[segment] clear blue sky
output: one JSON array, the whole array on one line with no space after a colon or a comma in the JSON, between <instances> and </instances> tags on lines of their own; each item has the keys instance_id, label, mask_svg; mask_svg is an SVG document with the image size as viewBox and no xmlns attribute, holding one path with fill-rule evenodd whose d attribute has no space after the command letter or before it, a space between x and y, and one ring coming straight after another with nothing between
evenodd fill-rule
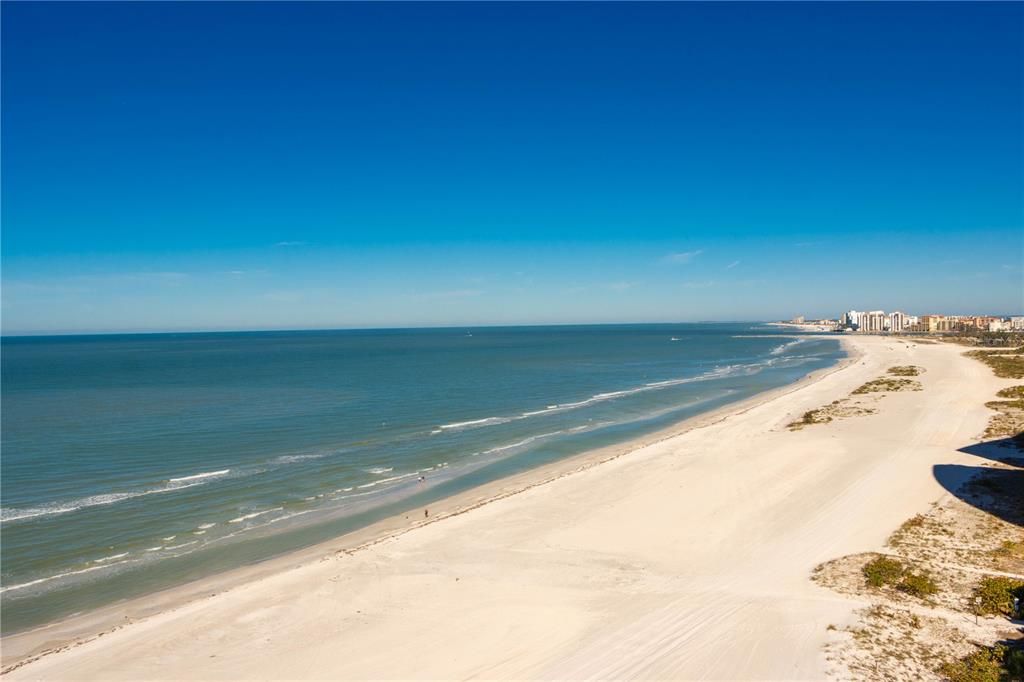
<instances>
[{"instance_id":1,"label":"clear blue sky","mask_svg":"<svg viewBox=\"0 0 1024 682\"><path fill-rule=\"evenodd\" d=\"M834 316L848 307L933 312L1022 313L1024 246L1024 3L674 4L3 3L2 237L3 331L18 332L764 319L801 314Z\"/></svg>"}]
</instances>

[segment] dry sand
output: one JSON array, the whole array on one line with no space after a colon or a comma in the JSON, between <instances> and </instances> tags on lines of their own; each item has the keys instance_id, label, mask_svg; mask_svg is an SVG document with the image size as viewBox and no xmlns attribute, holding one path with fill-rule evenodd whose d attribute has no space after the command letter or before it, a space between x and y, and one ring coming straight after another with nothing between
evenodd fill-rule
<instances>
[{"instance_id":1,"label":"dry sand","mask_svg":"<svg viewBox=\"0 0 1024 682\"><path fill-rule=\"evenodd\" d=\"M825 676L828 624L847 625L864 602L817 586L808 578L815 565L842 555L879 549L901 522L947 494L932 475L933 464L979 463L958 449L976 442L990 416L983 403L1010 381L994 378L987 366L961 356L962 348L877 337L843 337L860 358L790 392L778 392L731 415L615 459L394 536L354 553L338 553L259 576L215 596L193 601L27 663L6 675L11 679L165 679L572 678L819 679ZM843 398L893 365L923 366L922 390L856 396L877 411L792 430L786 426L807 411ZM41 645L45 632L9 637L4 648L25 651Z\"/></svg>"}]
</instances>

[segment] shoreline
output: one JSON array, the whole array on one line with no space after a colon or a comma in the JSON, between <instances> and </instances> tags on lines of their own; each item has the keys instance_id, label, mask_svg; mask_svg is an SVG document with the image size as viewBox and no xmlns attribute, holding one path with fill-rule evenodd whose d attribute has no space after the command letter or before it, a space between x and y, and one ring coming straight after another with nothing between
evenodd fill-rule
<instances>
[{"instance_id":1,"label":"shoreline","mask_svg":"<svg viewBox=\"0 0 1024 682\"><path fill-rule=\"evenodd\" d=\"M975 452L990 415L984 402L1007 383L955 347L879 337L848 338L849 358L802 380L686 421L674 435L652 434L626 457L604 450L502 481L450 499L444 514L431 508L431 523L397 517L388 534L382 524L338 539L303 555L293 554L200 584L211 591L187 601L184 591L168 591L168 608L57 649L84 620L27 634L52 652L7 668L8 679L530 679L609 678L822 679L834 670L826 648L856 623L864 598L837 594L811 580L817 566L837 557L884 550L886 540L901 523L953 494L937 471L985 462ZM914 386L859 391L897 366L920 368ZM806 417L824 409L832 418L820 422ZM23 650L34 642L15 638Z\"/></svg>"},{"instance_id":2,"label":"shoreline","mask_svg":"<svg viewBox=\"0 0 1024 682\"><path fill-rule=\"evenodd\" d=\"M469 512L610 462L693 431L713 425L803 389L856 364L865 353L842 337L837 337L846 355L831 366L811 372L795 381L685 419L641 437L581 453L485 483L431 503L429 517L420 520L412 511L388 517L356 530L313 545L154 592L114 602L108 605L4 636L1 674L6 674L55 653L85 644L137 622L211 599L242 586L340 554L353 555L411 532Z\"/></svg>"}]
</instances>

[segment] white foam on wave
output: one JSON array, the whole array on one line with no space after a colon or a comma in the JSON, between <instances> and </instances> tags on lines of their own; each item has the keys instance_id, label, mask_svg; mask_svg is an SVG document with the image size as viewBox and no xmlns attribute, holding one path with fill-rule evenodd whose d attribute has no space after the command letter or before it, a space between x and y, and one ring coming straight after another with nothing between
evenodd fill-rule
<instances>
[{"instance_id":1,"label":"white foam on wave","mask_svg":"<svg viewBox=\"0 0 1024 682\"><path fill-rule=\"evenodd\" d=\"M231 469L219 470L221 471L207 472L183 477L173 478L156 487L138 490L101 494L63 502L54 502L37 508L8 508L0 509L0 522L5 523L68 513L91 507L107 505L143 496L183 490L207 483L209 479L226 475Z\"/></svg>"},{"instance_id":2,"label":"white foam on wave","mask_svg":"<svg viewBox=\"0 0 1024 682\"><path fill-rule=\"evenodd\" d=\"M108 569L114 566L131 562L129 560L125 560L112 563L105 563L101 565L91 566L83 569L72 571L68 571L51 576L41 578L24 583L6 586L0 588L0 593L18 590L64 578L91 572L103 569Z\"/></svg>"},{"instance_id":3,"label":"white foam on wave","mask_svg":"<svg viewBox=\"0 0 1024 682\"><path fill-rule=\"evenodd\" d=\"M300 516L311 513L316 510L307 510L299 511L288 514L272 519L266 523L258 527L261 527Z\"/></svg>"},{"instance_id":4,"label":"white foam on wave","mask_svg":"<svg viewBox=\"0 0 1024 682\"><path fill-rule=\"evenodd\" d=\"M152 494L165 493L190 488L204 483L200 481L183 485L167 485L163 487L138 491L97 495L61 503L53 503L43 507L26 509L6 508L0 511L0 522L11 522L43 516L49 516L73 512L84 508L112 504L125 500Z\"/></svg>"},{"instance_id":5,"label":"white foam on wave","mask_svg":"<svg viewBox=\"0 0 1024 682\"><path fill-rule=\"evenodd\" d=\"M211 528L217 524L215 523L206 523L204 524L200 524L197 528L203 530Z\"/></svg>"},{"instance_id":6,"label":"white foam on wave","mask_svg":"<svg viewBox=\"0 0 1024 682\"><path fill-rule=\"evenodd\" d=\"M93 560L91 563L104 563L110 561L128 556L128 552L121 553Z\"/></svg>"},{"instance_id":7,"label":"white foam on wave","mask_svg":"<svg viewBox=\"0 0 1024 682\"><path fill-rule=\"evenodd\" d=\"M794 340L781 344L770 350L769 353L774 356L782 354L789 348L807 340L807 337L799 337Z\"/></svg>"},{"instance_id":8,"label":"white foam on wave","mask_svg":"<svg viewBox=\"0 0 1024 682\"><path fill-rule=\"evenodd\" d=\"M408 473L382 479L356 486L357 489L364 489L398 481L406 479L417 475L418 471L413 473ZM352 490L350 488L343 490Z\"/></svg>"},{"instance_id":9,"label":"white foam on wave","mask_svg":"<svg viewBox=\"0 0 1024 682\"><path fill-rule=\"evenodd\" d=\"M380 475L392 472L394 468L392 467L373 467L363 470L369 473L375 475Z\"/></svg>"},{"instance_id":10,"label":"white foam on wave","mask_svg":"<svg viewBox=\"0 0 1024 682\"><path fill-rule=\"evenodd\" d=\"M686 384L717 379L736 374L752 374L760 371L765 366L761 363L754 363L750 365L730 365L713 369L697 376L653 382L628 389L598 393L584 400L548 405L545 409L528 411L512 417L494 417L442 425L440 429L452 429L496 425L538 416L582 408L601 402L629 396L648 391Z\"/></svg>"},{"instance_id":11,"label":"white foam on wave","mask_svg":"<svg viewBox=\"0 0 1024 682\"><path fill-rule=\"evenodd\" d=\"M454 430L505 423L510 421L514 418L506 417L489 417L478 419L440 425L438 428L443 431L448 430Z\"/></svg>"},{"instance_id":12,"label":"white foam on wave","mask_svg":"<svg viewBox=\"0 0 1024 682\"><path fill-rule=\"evenodd\" d=\"M168 479L168 483L177 483L186 481L190 481L207 478L223 476L230 473L231 469L220 470L211 472L207 472L181 477Z\"/></svg>"},{"instance_id":13,"label":"white foam on wave","mask_svg":"<svg viewBox=\"0 0 1024 682\"><path fill-rule=\"evenodd\" d=\"M320 459L331 453L325 452L320 452L318 453L312 453L293 455L283 455L278 457L273 460L274 463L285 464Z\"/></svg>"},{"instance_id":14,"label":"white foam on wave","mask_svg":"<svg viewBox=\"0 0 1024 682\"><path fill-rule=\"evenodd\" d=\"M530 444L538 440L548 438L570 432L573 429L568 429L547 433L534 435L515 442L490 448L479 453L475 453L474 456L492 454L525 446Z\"/></svg>"},{"instance_id":15,"label":"white foam on wave","mask_svg":"<svg viewBox=\"0 0 1024 682\"><path fill-rule=\"evenodd\" d=\"M229 520L228 523L238 523L270 513L283 510L283 506L274 508L248 514Z\"/></svg>"}]
</instances>

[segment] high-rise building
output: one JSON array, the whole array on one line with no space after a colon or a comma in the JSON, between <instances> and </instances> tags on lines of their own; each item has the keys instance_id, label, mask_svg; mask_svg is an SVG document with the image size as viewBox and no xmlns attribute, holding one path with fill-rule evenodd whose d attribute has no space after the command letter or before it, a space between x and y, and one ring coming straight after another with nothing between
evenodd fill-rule
<instances>
[{"instance_id":1,"label":"high-rise building","mask_svg":"<svg viewBox=\"0 0 1024 682\"><path fill-rule=\"evenodd\" d=\"M888 314L888 328L890 332L897 333L901 332L909 326L908 317L904 312L897 311Z\"/></svg>"},{"instance_id":2,"label":"high-rise building","mask_svg":"<svg viewBox=\"0 0 1024 682\"><path fill-rule=\"evenodd\" d=\"M952 331L957 321L944 315L925 315L920 317L920 323L921 331L932 333Z\"/></svg>"},{"instance_id":3,"label":"high-rise building","mask_svg":"<svg viewBox=\"0 0 1024 682\"><path fill-rule=\"evenodd\" d=\"M889 320L884 311L879 310L866 312L861 315L861 323L859 327L859 331L866 332L881 332L887 330Z\"/></svg>"}]
</instances>

